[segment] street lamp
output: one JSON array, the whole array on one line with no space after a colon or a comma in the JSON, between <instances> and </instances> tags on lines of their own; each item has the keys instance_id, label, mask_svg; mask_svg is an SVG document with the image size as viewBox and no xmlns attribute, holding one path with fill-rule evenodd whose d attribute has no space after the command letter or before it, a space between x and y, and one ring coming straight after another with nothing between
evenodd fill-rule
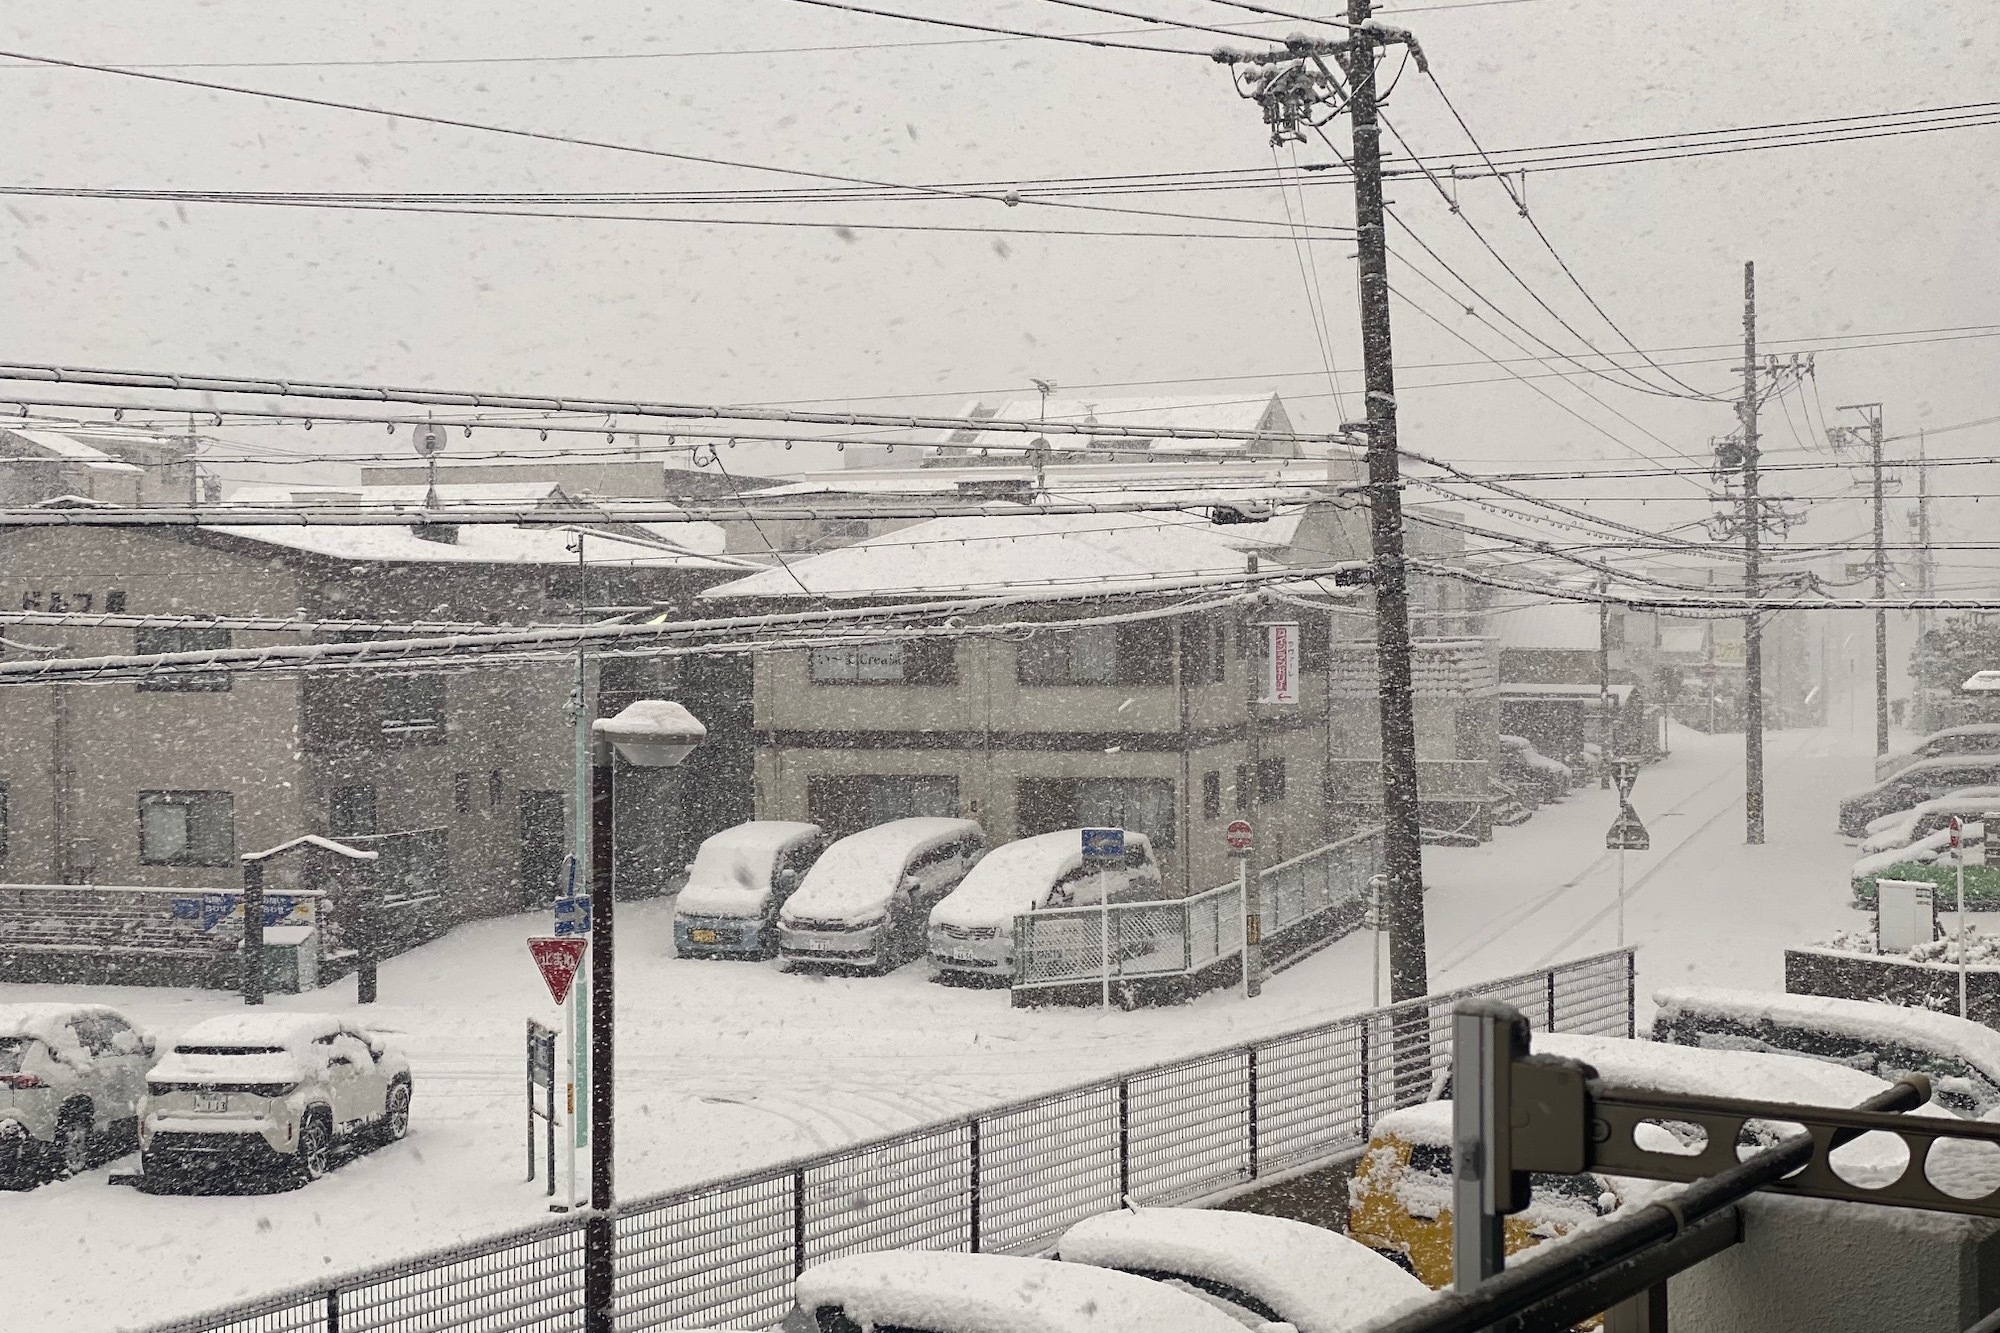
<instances>
[{"instance_id":1,"label":"street lamp","mask_svg":"<svg viewBox=\"0 0 2000 1333\"><path fill-rule=\"evenodd\" d=\"M633 766L656 768L676 768L705 738L706 728L682 704L660 700L638 700L610 719L597 719L592 723L590 820L592 881L591 970L590 1211L585 1224L584 1333L612 1333L614 1280L613 1097L614 980L613 975L613 828L614 750Z\"/></svg>"}]
</instances>

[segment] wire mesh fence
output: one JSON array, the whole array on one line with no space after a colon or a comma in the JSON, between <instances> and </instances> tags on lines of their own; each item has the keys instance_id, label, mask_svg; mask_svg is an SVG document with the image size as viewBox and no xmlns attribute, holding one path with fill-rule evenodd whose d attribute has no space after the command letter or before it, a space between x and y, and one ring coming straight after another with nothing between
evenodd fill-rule
<instances>
[{"instance_id":1,"label":"wire mesh fence","mask_svg":"<svg viewBox=\"0 0 2000 1333\"><path fill-rule=\"evenodd\" d=\"M1527 1014L1536 1029L1622 1036L1632 1031L1633 954L1627 948L1359 1014L1242 1046L1128 1073L809 1159L622 1204L616 1222L615 1298L623 1327L770 1326L789 1310L793 1278L807 1265L845 1253L901 1248L1020 1253L1041 1249L1076 1221L1131 1201L1158 1206L1191 1203L1363 1145L1379 1115L1431 1097L1449 1061L1450 1012L1459 999L1475 995L1505 999ZM582 1218L573 1217L154 1328L154 1333L552 1333L578 1327L582 1302Z\"/></svg>"}]
</instances>

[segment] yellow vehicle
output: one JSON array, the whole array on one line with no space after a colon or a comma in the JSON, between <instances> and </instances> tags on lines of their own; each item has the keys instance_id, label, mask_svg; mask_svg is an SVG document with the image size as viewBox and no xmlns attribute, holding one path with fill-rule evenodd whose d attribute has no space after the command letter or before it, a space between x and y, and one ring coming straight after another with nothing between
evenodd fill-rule
<instances>
[{"instance_id":1,"label":"yellow vehicle","mask_svg":"<svg viewBox=\"0 0 2000 1333\"><path fill-rule=\"evenodd\" d=\"M1434 1290L1448 1285L1452 1279L1451 1162L1452 1102L1438 1100L1386 1114L1377 1123L1368 1148L1350 1180L1349 1235L1404 1266ZM1535 1174L1529 1208L1504 1220L1505 1250L1510 1256L1613 1210L1620 1200L1609 1183L1596 1175L1558 1176Z\"/></svg>"}]
</instances>

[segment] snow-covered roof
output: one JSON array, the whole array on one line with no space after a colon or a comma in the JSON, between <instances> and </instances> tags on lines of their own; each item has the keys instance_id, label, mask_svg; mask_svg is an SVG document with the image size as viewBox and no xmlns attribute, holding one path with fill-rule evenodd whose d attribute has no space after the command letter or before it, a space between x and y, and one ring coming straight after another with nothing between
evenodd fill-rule
<instances>
[{"instance_id":1,"label":"snow-covered roof","mask_svg":"<svg viewBox=\"0 0 2000 1333\"><path fill-rule=\"evenodd\" d=\"M15 440L22 441L45 456L83 465L98 471L143 472L141 467L118 459L103 450L65 433L42 429L8 429L5 434Z\"/></svg>"},{"instance_id":2,"label":"snow-covered roof","mask_svg":"<svg viewBox=\"0 0 2000 1333\"><path fill-rule=\"evenodd\" d=\"M224 497L224 505L273 505L341 502L361 506L421 509L429 493L426 485L374 485L352 486L324 485L244 484L233 489ZM508 483L440 483L435 490L442 504L466 506L488 505L513 507L565 503L568 498L560 485L552 480Z\"/></svg>"},{"instance_id":3,"label":"snow-covered roof","mask_svg":"<svg viewBox=\"0 0 2000 1333\"><path fill-rule=\"evenodd\" d=\"M343 843L314 834L306 834L262 851L240 854L240 859L247 862L265 860L302 846L310 846L325 850L349 859L371 861L379 858L379 852L354 848Z\"/></svg>"},{"instance_id":4,"label":"snow-covered roof","mask_svg":"<svg viewBox=\"0 0 2000 1333\"><path fill-rule=\"evenodd\" d=\"M855 921L877 913L887 905L910 858L958 838L982 835L976 821L934 817L912 817L887 822L837 840L820 856L783 909L783 917Z\"/></svg>"},{"instance_id":5,"label":"snow-covered roof","mask_svg":"<svg viewBox=\"0 0 2000 1333\"><path fill-rule=\"evenodd\" d=\"M1722 988L1672 988L1656 992L1657 1023L1668 1024L1684 1016L1721 1018L1749 1027L1767 1022L1956 1055L2000 1083L2000 1033L1978 1022L1931 1010L1842 998Z\"/></svg>"},{"instance_id":6,"label":"snow-covered roof","mask_svg":"<svg viewBox=\"0 0 2000 1333\"><path fill-rule=\"evenodd\" d=\"M1600 646L1600 618L1597 608L1576 602L1552 601L1523 605L1491 613L1490 618L1501 648L1521 650L1597 650Z\"/></svg>"},{"instance_id":7,"label":"snow-covered roof","mask_svg":"<svg viewBox=\"0 0 2000 1333\"><path fill-rule=\"evenodd\" d=\"M1159 441L1155 447L1172 447L1176 452L1191 451L1236 454L1252 452L1263 446L1236 440L1192 441L1160 437L1164 429L1255 431L1279 441L1295 430L1278 394L1267 390L1259 394L1245 393L1187 396L1096 398L1033 395L991 402L973 401L956 414L967 424L939 438L937 444L951 450L1002 444L1019 446L1031 438L1021 433L982 430L980 423L994 419L1129 427L1129 435L1111 438L1129 448L1132 441ZM1047 437L1056 450L1080 450L1113 442L1103 437L1088 438L1059 433Z\"/></svg>"},{"instance_id":8,"label":"snow-covered roof","mask_svg":"<svg viewBox=\"0 0 2000 1333\"><path fill-rule=\"evenodd\" d=\"M1041 907L1051 887L1063 876L1082 866L1081 829L1067 829L1015 840L989 850L963 881L932 910L931 922L967 926L1009 923L1015 915ZM1127 847L1146 842L1142 835L1126 832Z\"/></svg>"},{"instance_id":9,"label":"snow-covered roof","mask_svg":"<svg viewBox=\"0 0 2000 1333\"><path fill-rule=\"evenodd\" d=\"M1533 1051L1575 1058L1590 1064L1607 1085L1636 1089L1831 1106L1851 1107L1889 1087L1885 1081L1864 1072L1803 1056L1687 1047L1651 1041L1557 1033L1536 1033L1531 1041Z\"/></svg>"},{"instance_id":10,"label":"snow-covered roof","mask_svg":"<svg viewBox=\"0 0 2000 1333\"><path fill-rule=\"evenodd\" d=\"M1075 586L1106 594L1144 590L1159 578L1242 574L1246 559L1229 529L1179 514L1047 515L997 508L994 515L935 519L712 588L701 594L708 598L797 598L807 594L830 598L857 598Z\"/></svg>"},{"instance_id":11,"label":"snow-covered roof","mask_svg":"<svg viewBox=\"0 0 2000 1333\"><path fill-rule=\"evenodd\" d=\"M911 1251L851 1255L809 1267L795 1282L798 1305L811 1310L836 1305L857 1326L901 1326L964 1333L1223 1333L1242 1333L1241 1324L1201 1299L1158 1282L1089 1265L989 1254Z\"/></svg>"},{"instance_id":12,"label":"snow-covered roof","mask_svg":"<svg viewBox=\"0 0 2000 1333\"><path fill-rule=\"evenodd\" d=\"M578 558L569 545L577 529L566 526L547 527L481 523L459 525L454 542L442 542L419 537L411 527L389 524L335 524L303 526L204 524L200 530L309 554L361 562L574 565ZM641 543L591 528L586 534L584 560L590 567L671 568L731 571L741 566L683 550L665 550L651 541Z\"/></svg>"},{"instance_id":13,"label":"snow-covered roof","mask_svg":"<svg viewBox=\"0 0 2000 1333\"><path fill-rule=\"evenodd\" d=\"M1244 1212L1196 1209L1145 1208L1106 1214L1083 1221L1066 1232L1056 1247L1062 1261L1185 1276L1227 1285L1257 1298L1303 1333L1351 1333L1433 1298L1424 1282L1348 1236L1287 1218Z\"/></svg>"},{"instance_id":14,"label":"snow-covered roof","mask_svg":"<svg viewBox=\"0 0 2000 1333\"><path fill-rule=\"evenodd\" d=\"M2000 692L2000 670L1989 669L1976 672L1961 684L1961 690L1967 692Z\"/></svg>"}]
</instances>

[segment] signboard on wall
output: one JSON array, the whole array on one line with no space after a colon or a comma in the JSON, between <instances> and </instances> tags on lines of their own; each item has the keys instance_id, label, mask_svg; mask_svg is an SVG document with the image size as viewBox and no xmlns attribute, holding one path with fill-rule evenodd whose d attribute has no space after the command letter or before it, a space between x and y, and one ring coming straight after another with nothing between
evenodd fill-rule
<instances>
[{"instance_id":1,"label":"signboard on wall","mask_svg":"<svg viewBox=\"0 0 2000 1333\"><path fill-rule=\"evenodd\" d=\"M1261 702L1293 706L1299 702L1298 684L1299 664L1299 624L1293 623L1269 623L1264 626L1267 640L1264 667L1264 678Z\"/></svg>"}]
</instances>

